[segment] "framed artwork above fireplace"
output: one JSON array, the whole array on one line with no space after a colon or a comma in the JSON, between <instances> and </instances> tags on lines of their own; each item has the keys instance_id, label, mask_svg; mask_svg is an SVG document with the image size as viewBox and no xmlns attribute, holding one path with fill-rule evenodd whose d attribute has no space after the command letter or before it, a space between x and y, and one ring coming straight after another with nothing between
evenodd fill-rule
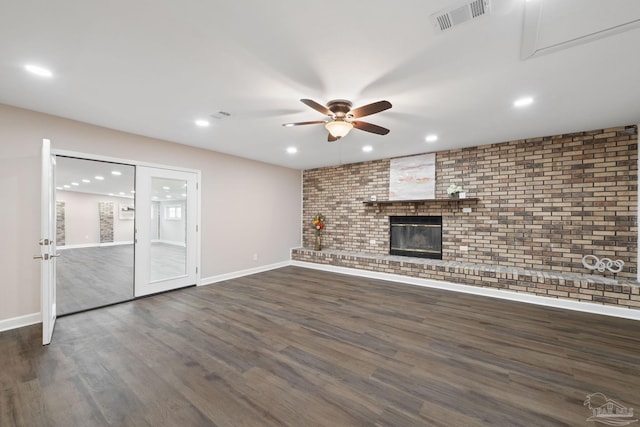
<instances>
[{"instance_id":1,"label":"framed artwork above fireplace","mask_svg":"<svg viewBox=\"0 0 640 427\"><path fill-rule=\"evenodd\" d=\"M389 200L412 200L431 199L435 197L436 159L435 153L428 153L428 154L392 159L390 160L389 193Z\"/></svg>"}]
</instances>

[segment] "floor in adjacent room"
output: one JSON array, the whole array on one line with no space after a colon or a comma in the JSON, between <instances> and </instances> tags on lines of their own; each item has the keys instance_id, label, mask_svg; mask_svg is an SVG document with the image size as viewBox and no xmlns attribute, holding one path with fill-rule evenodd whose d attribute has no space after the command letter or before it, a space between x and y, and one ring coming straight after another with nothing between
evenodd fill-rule
<instances>
[{"instance_id":1,"label":"floor in adjacent room","mask_svg":"<svg viewBox=\"0 0 640 427\"><path fill-rule=\"evenodd\" d=\"M51 345L42 348L40 325L0 333L0 426L52 425L221 426L351 426L355 425L416 426L522 426L593 425L587 396L598 392L627 408L640 408L640 322L539 306L294 267L288 267L202 287L185 289L58 319ZM600 395L594 395L590 402L592 409L605 403Z\"/></svg>"},{"instance_id":2,"label":"floor in adjacent room","mask_svg":"<svg viewBox=\"0 0 640 427\"><path fill-rule=\"evenodd\" d=\"M134 252L132 244L123 245L66 249L61 248L57 251L62 255L57 259L56 289L57 293L57 314L62 315L133 299L134 268Z\"/></svg>"},{"instance_id":3,"label":"floor in adjacent room","mask_svg":"<svg viewBox=\"0 0 640 427\"><path fill-rule=\"evenodd\" d=\"M62 246L58 251L61 255L57 260L57 315L64 315L133 299L134 295L134 244L120 244L118 245L66 249ZM150 248L150 271L150 279L153 281L185 275L185 246L173 245L154 241Z\"/></svg>"}]
</instances>

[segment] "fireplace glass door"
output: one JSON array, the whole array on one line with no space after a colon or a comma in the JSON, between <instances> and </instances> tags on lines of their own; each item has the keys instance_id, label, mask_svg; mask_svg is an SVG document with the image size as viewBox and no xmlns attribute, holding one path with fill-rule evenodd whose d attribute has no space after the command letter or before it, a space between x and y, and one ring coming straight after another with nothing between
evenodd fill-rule
<instances>
[{"instance_id":1,"label":"fireplace glass door","mask_svg":"<svg viewBox=\"0 0 640 427\"><path fill-rule=\"evenodd\" d=\"M395 217L390 217L390 255L397 255L437 259L442 259L442 216L397 216Z\"/></svg>"}]
</instances>

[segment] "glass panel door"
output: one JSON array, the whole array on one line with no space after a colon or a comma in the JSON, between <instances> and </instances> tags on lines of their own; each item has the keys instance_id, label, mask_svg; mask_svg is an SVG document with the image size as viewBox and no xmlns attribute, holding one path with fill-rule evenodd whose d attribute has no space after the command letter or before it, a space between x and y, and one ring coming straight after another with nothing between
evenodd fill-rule
<instances>
[{"instance_id":1,"label":"glass panel door","mask_svg":"<svg viewBox=\"0 0 640 427\"><path fill-rule=\"evenodd\" d=\"M135 295L140 296L196 284L196 209L197 204L196 187L197 176L195 173L138 166L137 171L137 206L141 206L140 212L148 212L144 215L138 215L136 226L136 278Z\"/></svg>"},{"instance_id":2,"label":"glass panel door","mask_svg":"<svg viewBox=\"0 0 640 427\"><path fill-rule=\"evenodd\" d=\"M184 276L187 270L186 261L186 224L186 190L187 180L151 177L152 205L152 216L150 242L150 281L155 282Z\"/></svg>"}]
</instances>

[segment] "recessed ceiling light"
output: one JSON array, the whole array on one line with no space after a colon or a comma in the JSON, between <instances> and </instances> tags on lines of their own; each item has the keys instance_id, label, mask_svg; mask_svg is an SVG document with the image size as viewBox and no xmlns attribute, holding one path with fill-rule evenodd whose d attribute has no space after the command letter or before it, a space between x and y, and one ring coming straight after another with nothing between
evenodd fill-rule
<instances>
[{"instance_id":1,"label":"recessed ceiling light","mask_svg":"<svg viewBox=\"0 0 640 427\"><path fill-rule=\"evenodd\" d=\"M104 177L102 176L95 176L94 178L97 180L104 180Z\"/></svg>"},{"instance_id":2,"label":"recessed ceiling light","mask_svg":"<svg viewBox=\"0 0 640 427\"><path fill-rule=\"evenodd\" d=\"M125 195L125 193L123 192L119 192L119 195Z\"/></svg>"},{"instance_id":3,"label":"recessed ceiling light","mask_svg":"<svg viewBox=\"0 0 640 427\"><path fill-rule=\"evenodd\" d=\"M373 148L372 146L364 146L363 148L362 146L362 151L365 152L370 152L374 149Z\"/></svg>"},{"instance_id":4,"label":"recessed ceiling light","mask_svg":"<svg viewBox=\"0 0 640 427\"><path fill-rule=\"evenodd\" d=\"M524 97L516 100L513 104L516 107L522 107L527 106L533 103L533 98L531 97Z\"/></svg>"},{"instance_id":5,"label":"recessed ceiling light","mask_svg":"<svg viewBox=\"0 0 640 427\"><path fill-rule=\"evenodd\" d=\"M35 75L42 77L48 77L48 78L53 76L53 73L49 70L45 68L38 66L30 64L26 64L28 65L25 65L25 69L29 72Z\"/></svg>"},{"instance_id":6,"label":"recessed ceiling light","mask_svg":"<svg viewBox=\"0 0 640 427\"><path fill-rule=\"evenodd\" d=\"M163 190L167 191L171 189L170 188L169 186L163 186L163 188L162 186Z\"/></svg>"},{"instance_id":7,"label":"recessed ceiling light","mask_svg":"<svg viewBox=\"0 0 640 427\"><path fill-rule=\"evenodd\" d=\"M296 147L288 147L286 151L290 154L294 154L298 151Z\"/></svg>"},{"instance_id":8,"label":"recessed ceiling light","mask_svg":"<svg viewBox=\"0 0 640 427\"><path fill-rule=\"evenodd\" d=\"M110 193L107 195L111 196L114 196L114 193Z\"/></svg>"},{"instance_id":9,"label":"recessed ceiling light","mask_svg":"<svg viewBox=\"0 0 640 427\"><path fill-rule=\"evenodd\" d=\"M75 186L79 186L79 183L75 182L72 182L71 185Z\"/></svg>"},{"instance_id":10,"label":"recessed ceiling light","mask_svg":"<svg viewBox=\"0 0 640 427\"><path fill-rule=\"evenodd\" d=\"M71 186L69 185L63 185L63 187L67 189L71 188Z\"/></svg>"},{"instance_id":11,"label":"recessed ceiling light","mask_svg":"<svg viewBox=\"0 0 640 427\"><path fill-rule=\"evenodd\" d=\"M63 187L56 187L57 190L63 190Z\"/></svg>"},{"instance_id":12,"label":"recessed ceiling light","mask_svg":"<svg viewBox=\"0 0 640 427\"><path fill-rule=\"evenodd\" d=\"M158 196L154 196L153 195L152 200L158 200Z\"/></svg>"},{"instance_id":13,"label":"recessed ceiling light","mask_svg":"<svg viewBox=\"0 0 640 427\"><path fill-rule=\"evenodd\" d=\"M426 136L425 139L428 142L434 142L438 140L438 136L434 134L430 134Z\"/></svg>"},{"instance_id":14,"label":"recessed ceiling light","mask_svg":"<svg viewBox=\"0 0 640 427\"><path fill-rule=\"evenodd\" d=\"M183 197L187 197L187 194L186 193L182 193L181 196Z\"/></svg>"},{"instance_id":15,"label":"recessed ceiling light","mask_svg":"<svg viewBox=\"0 0 640 427\"><path fill-rule=\"evenodd\" d=\"M195 119L195 124L200 127L206 127L210 126L210 122L206 120L200 119L196 120Z\"/></svg>"},{"instance_id":16,"label":"recessed ceiling light","mask_svg":"<svg viewBox=\"0 0 640 427\"><path fill-rule=\"evenodd\" d=\"M131 190L130 192L131 194L135 194L135 190Z\"/></svg>"},{"instance_id":17,"label":"recessed ceiling light","mask_svg":"<svg viewBox=\"0 0 640 427\"><path fill-rule=\"evenodd\" d=\"M166 195L167 200L168 199L172 198L172 196L170 195Z\"/></svg>"},{"instance_id":18,"label":"recessed ceiling light","mask_svg":"<svg viewBox=\"0 0 640 427\"><path fill-rule=\"evenodd\" d=\"M92 182L88 179L82 179L82 182L85 183L89 183Z\"/></svg>"},{"instance_id":19,"label":"recessed ceiling light","mask_svg":"<svg viewBox=\"0 0 640 427\"><path fill-rule=\"evenodd\" d=\"M122 173L120 171L114 170L110 172L112 173L111 174L116 176L120 176Z\"/></svg>"}]
</instances>

